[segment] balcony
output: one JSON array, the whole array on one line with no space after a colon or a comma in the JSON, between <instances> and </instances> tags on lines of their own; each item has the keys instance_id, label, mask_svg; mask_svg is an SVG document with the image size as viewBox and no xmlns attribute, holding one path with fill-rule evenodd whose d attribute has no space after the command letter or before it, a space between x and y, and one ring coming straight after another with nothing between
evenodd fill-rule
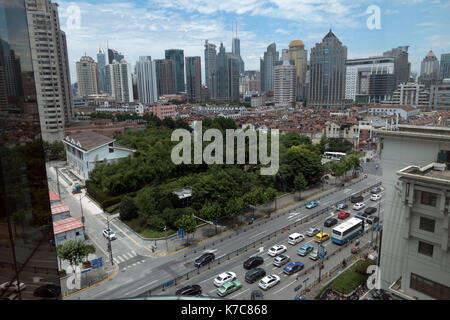
<instances>
[{"instance_id":1,"label":"balcony","mask_svg":"<svg viewBox=\"0 0 450 320\"><path fill-rule=\"evenodd\" d=\"M388 289L389 292L398 298L399 298L403 300L419 300L417 299L419 298L408 295L405 291L401 289L401 282L402 278L401 277L391 285Z\"/></svg>"}]
</instances>

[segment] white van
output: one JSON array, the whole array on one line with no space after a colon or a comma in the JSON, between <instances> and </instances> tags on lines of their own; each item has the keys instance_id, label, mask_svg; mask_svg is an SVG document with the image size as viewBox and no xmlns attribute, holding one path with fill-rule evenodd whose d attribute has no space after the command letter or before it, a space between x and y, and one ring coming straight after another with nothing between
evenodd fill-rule
<instances>
[{"instance_id":1,"label":"white van","mask_svg":"<svg viewBox=\"0 0 450 320\"><path fill-rule=\"evenodd\" d=\"M292 245L295 245L300 242L304 240L305 239L304 235L297 233L292 233L288 238L288 243Z\"/></svg>"}]
</instances>

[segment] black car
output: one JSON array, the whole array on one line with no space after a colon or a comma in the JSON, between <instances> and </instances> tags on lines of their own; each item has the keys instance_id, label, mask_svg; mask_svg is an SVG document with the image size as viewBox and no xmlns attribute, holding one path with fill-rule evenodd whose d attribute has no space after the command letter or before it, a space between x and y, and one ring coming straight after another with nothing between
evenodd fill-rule
<instances>
[{"instance_id":1,"label":"black car","mask_svg":"<svg viewBox=\"0 0 450 320\"><path fill-rule=\"evenodd\" d=\"M264 269L260 268L257 268L250 270L246 273L245 277L245 281L249 283L253 283L258 280L266 276L266 272Z\"/></svg>"},{"instance_id":2,"label":"black car","mask_svg":"<svg viewBox=\"0 0 450 320\"><path fill-rule=\"evenodd\" d=\"M263 264L264 260L262 257L256 256L255 257L251 257L243 263L243 267L248 270L256 267L262 264Z\"/></svg>"},{"instance_id":3,"label":"black car","mask_svg":"<svg viewBox=\"0 0 450 320\"><path fill-rule=\"evenodd\" d=\"M324 226L327 227L331 227L337 224L338 220L334 218L329 218L324 222Z\"/></svg>"},{"instance_id":4,"label":"black car","mask_svg":"<svg viewBox=\"0 0 450 320\"><path fill-rule=\"evenodd\" d=\"M34 296L46 299L59 299L61 294L61 290L60 286L53 285L49 284L42 286L35 289L33 293Z\"/></svg>"},{"instance_id":5,"label":"black car","mask_svg":"<svg viewBox=\"0 0 450 320\"><path fill-rule=\"evenodd\" d=\"M362 195L358 194L356 195L354 195L352 196L350 201L352 202L350 203L356 203L361 202L365 199L364 198Z\"/></svg>"},{"instance_id":6,"label":"black car","mask_svg":"<svg viewBox=\"0 0 450 320\"><path fill-rule=\"evenodd\" d=\"M214 261L215 257L216 256L212 253L205 253L197 259L195 260L195 264L194 264L197 268L205 265L213 261Z\"/></svg>"},{"instance_id":7,"label":"black car","mask_svg":"<svg viewBox=\"0 0 450 320\"><path fill-rule=\"evenodd\" d=\"M180 296L193 296L200 295L202 292L202 290L200 286L198 285L189 285L187 286L182 288L176 291L175 295Z\"/></svg>"},{"instance_id":8,"label":"black car","mask_svg":"<svg viewBox=\"0 0 450 320\"><path fill-rule=\"evenodd\" d=\"M369 207L365 209L364 213L366 213L368 215L374 214L377 210L377 208L373 207Z\"/></svg>"},{"instance_id":9,"label":"black car","mask_svg":"<svg viewBox=\"0 0 450 320\"><path fill-rule=\"evenodd\" d=\"M251 293L251 300L263 300L264 298L264 297L263 293L259 290L253 290Z\"/></svg>"},{"instance_id":10,"label":"black car","mask_svg":"<svg viewBox=\"0 0 450 320\"><path fill-rule=\"evenodd\" d=\"M362 220L366 220L367 216L367 214L359 212L359 213L356 214L355 217L358 218Z\"/></svg>"}]
</instances>

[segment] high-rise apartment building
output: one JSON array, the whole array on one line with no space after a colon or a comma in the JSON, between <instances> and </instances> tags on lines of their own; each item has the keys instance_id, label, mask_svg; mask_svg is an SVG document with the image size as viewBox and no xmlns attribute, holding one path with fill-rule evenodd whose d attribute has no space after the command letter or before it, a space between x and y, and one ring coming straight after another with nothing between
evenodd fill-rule
<instances>
[{"instance_id":1,"label":"high-rise apartment building","mask_svg":"<svg viewBox=\"0 0 450 320\"><path fill-rule=\"evenodd\" d=\"M208 88L210 92L211 97L215 96L213 91L214 87L213 80L213 76L215 72L216 62L216 47L214 44L208 43L208 40L205 40L204 58L205 64L205 84Z\"/></svg>"},{"instance_id":2,"label":"high-rise apartment building","mask_svg":"<svg viewBox=\"0 0 450 320\"><path fill-rule=\"evenodd\" d=\"M446 79L450 78L450 53L446 53L441 55L440 66L440 79Z\"/></svg>"},{"instance_id":3,"label":"high-rise apartment building","mask_svg":"<svg viewBox=\"0 0 450 320\"><path fill-rule=\"evenodd\" d=\"M150 56L141 56L136 63L135 67L136 71L136 82L137 88L138 98L141 103L150 104L155 103L158 99L157 89L156 70L156 64L152 60Z\"/></svg>"},{"instance_id":4,"label":"high-rise apartment building","mask_svg":"<svg viewBox=\"0 0 450 320\"><path fill-rule=\"evenodd\" d=\"M170 94L175 94L176 92L175 64L175 61L167 59L155 59L156 72L157 88L157 92L159 96Z\"/></svg>"},{"instance_id":5,"label":"high-rise apartment building","mask_svg":"<svg viewBox=\"0 0 450 320\"><path fill-rule=\"evenodd\" d=\"M283 60L282 65L278 65L274 67L274 100L275 104L279 106L294 107L296 99L296 66L289 60Z\"/></svg>"},{"instance_id":6,"label":"high-rise apartment building","mask_svg":"<svg viewBox=\"0 0 450 320\"><path fill-rule=\"evenodd\" d=\"M97 54L97 59L98 79L98 86L99 92L104 92L105 90L105 73L104 69L106 64L106 56L102 48L99 48L99 52Z\"/></svg>"},{"instance_id":7,"label":"high-rise apartment building","mask_svg":"<svg viewBox=\"0 0 450 320\"><path fill-rule=\"evenodd\" d=\"M306 100L306 85L307 61L307 50L305 50L303 40L293 40L289 45L289 50L290 60L294 61L294 65L296 66L296 77L297 89L296 87L297 95L297 100L302 101Z\"/></svg>"},{"instance_id":8,"label":"high-rise apartment building","mask_svg":"<svg viewBox=\"0 0 450 320\"><path fill-rule=\"evenodd\" d=\"M169 50L165 50L165 58L168 59L173 60L175 63L175 72L176 88L176 92L178 93L185 92L185 84L184 63L184 51L180 49L167 49Z\"/></svg>"},{"instance_id":9,"label":"high-rise apartment building","mask_svg":"<svg viewBox=\"0 0 450 320\"><path fill-rule=\"evenodd\" d=\"M394 65L395 83L395 87L398 87L399 84L408 82L410 74L410 68L411 66L408 60L408 50L409 46L399 46L383 53L383 57L390 57L394 58Z\"/></svg>"},{"instance_id":10,"label":"high-rise apartment building","mask_svg":"<svg viewBox=\"0 0 450 320\"><path fill-rule=\"evenodd\" d=\"M189 102L199 102L202 100L201 95L201 88L202 90L201 83L201 59L198 55L194 57L185 57L186 77L186 90L187 98Z\"/></svg>"},{"instance_id":11,"label":"high-rise apartment building","mask_svg":"<svg viewBox=\"0 0 450 320\"><path fill-rule=\"evenodd\" d=\"M310 79L308 105L324 107L342 107L345 96L345 88L347 51L347 47L342 45L341 41L337 38L331 30L323 39L321 43L317 43L311 50L310 59Z\"/></svg>"},{"instance_id":12,"label":"high-rise apartment building","mask_svg":"<svg viewBox=\"0 0 450 320\"><path fill-rule=\"evenodd\" d=\"M109 64L105 66L105 77L106 91L119 102L133 102L133 85L132 76L131 65L124 60L118 62L114 59L113 64Z\"/></svg>"},{"instance_id":13,"label":"high-rise apartment building","mask_svg":"<svg viewBox=\"0 0 450 320\"><path fill-rule=\"evenodd\" d=\"M49 141L61 140L63 138L65 125L73 119L73 100L70 82L70 76L66 40L65 33L60 29L58 11L58 5L48 0L25 0L31 49L33 68L35 74L36 84L36 88L43 139Z\"/></svg>"},{"instance_id":14,"label":"high-rise apartment building","mask_svg":"<svg viewBox=\"0 0 450 320\"><path fill-rule=\"evenodd\" d=\"M430 50L426 57L422 60L421 65L421 71L419 79L419 82L424 84L428 89L432 85L438 83L440 79L439 62L432 50Z\"/></svg>"},{"instance_id":15,"label":"high-rise apartment building","mask_svg":"<svg viewBox=\"0 0 450 320\"><path fill-rule=\"evenodd\" d=\"M277 44L273 43L268 46L260 65L261 69L260 71L262 75L262 79L263 83L262 82L263 91L267 93L274 90L274 80L273 75L274 67L279 61L279 53L276 49L276 45Z\"/></svg>"},{"instance_id":16,"label":"high-rise apartment building","mask_svg":"<svg viewBox=\"0 0 450 320\"><path fill-rule=\"evenodd\" d=\"M381 163L383 170L383 185L385 189L385 208L380 259L380 269L381 287L404 299L450 299L450 238L449 233L450 173L449 169L450 157L450 128L400 125L394 130L377 130L376 133L380 139L379 147Z\"/></svg>"},{"instance_id":17,"label":"high-rise apartment building","mask_svg":"<svg viewBox=\"0 0 450 320\"><path fill-rule=\"evenodd\" d=\"M99 92L98 87L98 74L97 63L91 57L87 56L83 56L76 64L77 77L78 85L78 96L86 96L96 94Z\"/></svg>"}]
</instances>

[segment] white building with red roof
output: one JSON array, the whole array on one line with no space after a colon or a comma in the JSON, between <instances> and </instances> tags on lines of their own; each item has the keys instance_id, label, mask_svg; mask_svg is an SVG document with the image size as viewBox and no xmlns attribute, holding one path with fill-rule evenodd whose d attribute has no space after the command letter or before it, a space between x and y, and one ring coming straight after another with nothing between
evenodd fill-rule
<instances>
[{"instance_id":1,"label":"white building with red roof","mask_svg":"<svg viewBox=\"0 0 450 320\"><path fill-rule=\"evenodd\" d=\"M52 220L53 222L65 219L70 218L70 209L65 204L61 203L58 204L52 205L51 206Z\"/></svg>"},{"instance_id":2,"label":"white building with red roof","mask_svg":"<svg viewBox=\"0 0 450 320\"><path fill-rule=\"evenodd\" d=\"M55 242L56 246L60 245L69 240L85 240L84 231L84 226L82 222L78 219L74 217L71 217L66 219L60 220L53 222L53 226L55 238Z\"/></svg>"}]
</instances>

